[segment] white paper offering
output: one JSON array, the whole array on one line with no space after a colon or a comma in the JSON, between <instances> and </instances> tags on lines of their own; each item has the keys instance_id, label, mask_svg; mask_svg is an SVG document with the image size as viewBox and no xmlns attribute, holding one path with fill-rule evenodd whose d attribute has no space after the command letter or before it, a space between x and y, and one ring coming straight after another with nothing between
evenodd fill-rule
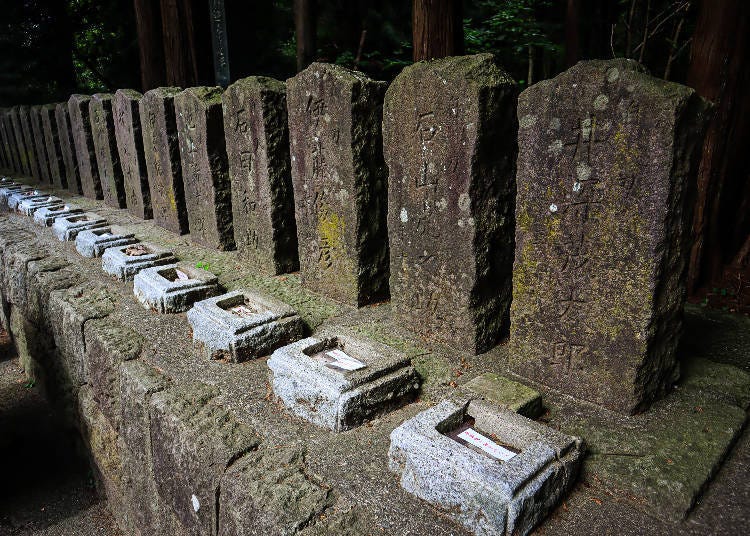
<instances>
[{"instance_id":1,"label":"white paper offering","mask_svg":"<svg viewBox=\"0 0 750 536\"><path fill-rule=\"evenodd\" d=\"M516 453L508 449L497 444L488 438L471 428L468 429L460 433L457 437L476 447L477 447L491 456L502 461L507 461L516 456Z\"/></svg>"},{"instance_id":2,"label":"white paper offering","mask_svg":"<svg viewBox=\"0 0 750 536\"><path fill-rule=\"evenodd\" d=\"M52 197L48 197L46 201L49 202L55 201L54 200L54 198Z\"/></svg>"},{"instance_id":3,"label":"white paper offering","mask_svg":"<svg viewBox=\"0 0 750 536\"><path fill-rule=\"evenodd\" d=\"M113 236L111 233L106 232L99 235L100 237L105 238Z\"/></svg>"},{"instance_id":4,"label":"white paper offering","mask_svg":"<svg viewBox=\"0 0 750 536\"><path fill-rule=\"evenodd\" d=\"M251 308L245 305L238 305L230 309L231 312L236 315L244 318L249 317L256 314Z\"/></svg>"},{"instance_id":5,"label":"white paper offering","mask_svg":"<svg viewBox=\"0 0 750 536\"><path fill-rule=\"evenodd\" d=\"M180 270L176 270L176 274L178 279L181 280L188 280L190 279L188 275L184 272Z\"/></svg>"},{"instance_id":6,"label":"white paper offering","mask_svg":"<svg viewBox=\"0 0 750 536\"><path fill-rule=\"evenodd\" d=\"M362 362L348 355L340 349L335 349L330 351L326 352L325 356L333 361L327 361L327 365L349 371L357 370L365 367L366 365Z\"/></svg>"}]
</instances>

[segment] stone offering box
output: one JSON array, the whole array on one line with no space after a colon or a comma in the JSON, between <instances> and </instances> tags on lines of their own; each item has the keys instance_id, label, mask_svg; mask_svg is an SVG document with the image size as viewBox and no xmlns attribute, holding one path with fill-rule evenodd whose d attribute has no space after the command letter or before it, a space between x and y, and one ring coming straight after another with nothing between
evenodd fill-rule
<instances>
[{"instance_id":1,"label":"stone offering box","mask_svg":"<svg viewBox=\"0 0 750 536\"><path fill-rule=\"evenodd\" d=\"M530 532L555 506L575 482L584 452L583 441L566 435L508 410L479 401L464 404L446 400L406 421L392 432L389 453L389 468L400 475L400 483L404 489L437 506L477 535L524 535Z\"/></svg>"},{"instance_id":2,"label":"stone offering box","mask_svg":"<svg viewBox=\"0 0 750 536\"><path fill-rule=\"evenodd\" d=\"M160 313L178 313L188 311L196 301L203 300L216 294L218 290L217 284L218 280L217 276L205 270L197 268L186 263L179 263L144 269L134 276L134 293L139 302L147 308L153 309Z\"/></svg>"},{"instance_id":3,"label":"stone offering box","mask_svg":"<svg viewBox=\"0 0 750 536\"><path fill-rule=\"evenodd\" d=\"M238 362L267 355L280 346L297 340L303 336L304 324L293 308L275 299L247 290L235 291L195 303L194 307L188 312L187 317L192 327L194 344L210 359Z\"/></svg>"},{"instance_id":4,"label":"stone offering box","mask_svg":"<svg viewBox=\"0 0 750 536\"><path fill-rule=\"evenodd\" d=\"M45 197L37 197L27 198L21 201L17 206L17 210L21 213L28 216L32 216L38 209L46 207L55 208L60 208L65 205L63 200L54 196L49 196Z\"/></svg>"},{"instance_id":5,"label":"stone offering box","mask_svg":"<svg viewBox=\"0 0 750 536\"><path fill-rule=\"evenodd\" d=\"M176 260L171 251L146 243L135 244L108 248L102 255L102 269L107 273L125 281L131 281L137 273L146 268L174 263Z\"/></svg>"},{"instance_id":6,"label":"stone offering box","mask_svg":"<svg viewBox=\"0 0 750 536\"><path fill-rule=\"evenodd\" d=\"M76 249L83 257L101 257L107 248L130 245L138 242L133 233L126 233L122 228L106 227L81 231L76 238Z\"/></svg>"},{"instance_id":7,"label":"stone offering box","mask_svg":"<svg viewBox=\"0 0 750 536\"><path fill-rule=\"evenodd\" d=\"M350 429L373 417L387 412L411 400L419 389L419 378L411 363L409 358L390 347L357 337L340 335L332 338L320 338L310 337L275 351L267 363L273 374L273 391L293 413L315 424L338 432Z\"/></svg>"},{"instance_id":8,"label":"stone offering box","mask_svg":"<svg viewBox=\"0 0 750 536\"><path fill-rule=\"evenodd\" d=\"M80 231L103 228L108 225L106 220L93 213L82 213L56 217L52 226L53 233L61 241L74 241Z\"/></svg>"},{"instance_id":9,"label":"stone offering box","mask_svg":"<svg viewBox=\"0 0 750 536\"><path fill-rule=\"evenodd\" d=\"M68 206L67 204L60 207L43 207L37 210L34 214L34 222L42 226L47 227L52 226L56 218L78 215L83 213L82 209Z\"/></svg>"},{"instance_id":10,"label":"stone offering box","mask_svg":"<svg viewBox=\"0 0 750 536\"><path fill-rule=\"evenodd\" d=\"M8 210L16 210L21 202L28 199L33 199L44 198L49 197L49 194L44 193L38 190L22 190L11 193L7 199Z\"/></svg>"}]
</instances>

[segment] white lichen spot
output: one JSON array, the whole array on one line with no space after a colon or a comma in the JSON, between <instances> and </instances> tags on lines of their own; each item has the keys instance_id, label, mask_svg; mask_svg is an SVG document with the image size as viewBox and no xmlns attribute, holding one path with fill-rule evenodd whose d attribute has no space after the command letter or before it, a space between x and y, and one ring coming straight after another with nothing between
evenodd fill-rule
<instances>
[{"instance_id":1,"label":"white lichen spot","mask_svg":"<svg viewBox=\"0 0 750 536\"><path fill-rule=\"evenodd\" d=\"M464 212L468 212L471 205L471 201L468 193L465 192L459 195L458 204L460 210Z\"/></svg>"},{"instance_id":2,"label":"white lichen spot","mask_svg":"<svg viewBox=\"0 0 750 536\"><path fill-rule=\"evenodd\" d=\"M577 192L576 193L580 191L582 187L582 185L580 182L576 181L573 186L573 192Z\"/></svg>"},{"instance_id":3,"label":"white lichen spot","mask_svg":"<svg viewBox=\"0 0 750 536\"><path fill-rule=\"evenodd\" d=\"M296 162L296 158L293 154L291 157L291 161L294 162Z\"/></svg>"},{"instance_id":4,"label":"white lichen spot","mask_svg":"<svg viewBox=\"0 0 750 536\"><path fill-rule=\"evenodd\" d=\"M579 162L576 168L576 174L579 182L583 182L589 179L591 175L591 167L587 164L583 162Z\"/></svg>"},{"instance_id":5,"label":"white lichen spot","mask_svg":"<svg viewBox=\"0 0 750 536\"><path fill-rule=\"evenodd\" d=\"M554 140L548 147L547 149L548 153L549 153L556 156L560 154L562 152L563 148L563 144L562 140Z\"/></svg>"},{"instance_id":6,"label":"white lichen spot","mask_svg":"<svg viewBox=\"0 0 750 536\"><path fill-rule=\"evenodd\" d=\"M407 223L408 221L408 212L406 208L404 207L402 207L400 213L400 219L402 223Z\"/></svg>"},{"instance_id":7,"label":"white lichen spot","mask_svg":"<svg viewBox=\"0 0 750 536\"><path fill-rule=\"evenodd\" d=\"M593 105L595 109L601 111L605 110L609 102L609 98L606 95L602 94L596 97Z\"/></svg>"},{"instance_id":8,"label":"white lichen spot","mask_svg":"<svg viewBox=\"0 0 750 536\"><path fill-rule=\"evenodd\" d=\"M475 224L474 218L473 217L469 217L468 219L467 217L467 222L470 227L473 227Z\"/></svg>"},{"instance_id":9,"label":"white lichen spot","mask_svg":"<svg viewBox=\"0 0 750 536\"><path fill-rule=\"evenodd\" d=\"M442 212L445 211L448 205L447 201L445 198L441 198L441 199L435 202L436 208L438 208L438 210Z\"/></svg>"},{"instance_id":10,"label":"white lichen spot","mask_svg":"<svg viewBox=\"0 0 750 536\"><path fill-rule=\"evenodd\" d=\"M559 130L561 127L561 122L559 118L551 118L549 128L552 130Z\"/></svg>"},{"instance_id":11,"label":"white lichen spot","mask_svg":"<svg viewBox=\"0 0 750 536\"><path fill-rule=\"evenodd\" d=\"M520 128L528 128L536 124L537 120L537 116L531 114L527 114L520 118L519 123Z\"/></svg>"},{"instance_id":12,"label":"white lichen spot","mask_svg":"<svg viewBox=\"0 0 750 536\"><path fill-rule=\"evenodd\" d=\"M559 210L558 209L557 205L553 203L549 206L549 210L551 213L555 213Z\"/></svg>"},{"instance_id":13,"label":"white lichen spot","mask_svg":"<svg viewBox=\"0 0 750 536\"><path fill-rule=\"evenodd\" d=\"M200 502L196 495L192 493L191 499L192 505L195 512L198 512L200 508Z\"/></svg>"},{"instance_id":14,"label":"white lichen spot","mask_svg":"<svg viewBox=\"0 0 750 536\"><path fill-rule=\"evenodd\" d=\"M464 220L462 219L458 219L457 223L459 228L463 228L466 225Z\"/></svg>"},{"instance_id":15,"label":"white lichen spot","mask_svg":"<svg viewBox=\"0 0 750 536\"><path fill-rule=\"evenodd\" d=\"M588 141L591 135L591 129L592 123L590 118L585 118L581 123L581 135L584 140Z\"/></svg>"},{"instance_id":16,"label":"white lichen spot","mask_svg":"<svg viewBox=\"0 0 750 536\"><path fill-rule=\"evenodd\" d=\"M613 67L614 68L610 68L607 72L607 80L611 83L612 83L618 80L620 75L619 71L617 68Z\"/></svg>"},{"instance_id":17,"label":"white lichen spot","mask_svg":"<svg viewBox=\"0 0 750 536\"><path fill-rule=\"evenodd\" d=\"M348 201L349 195L348 191L344 189L340 189L336 196L340 203L344 204Z\"/></svg>"}]
</instances>

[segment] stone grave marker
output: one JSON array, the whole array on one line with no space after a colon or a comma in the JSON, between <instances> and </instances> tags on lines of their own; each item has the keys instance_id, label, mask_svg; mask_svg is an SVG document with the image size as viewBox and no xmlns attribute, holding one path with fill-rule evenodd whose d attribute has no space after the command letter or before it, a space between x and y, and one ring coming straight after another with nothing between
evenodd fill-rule
<instances>
[{"instance_id":1,"label":"stone grave marker","mask_svg":"<svg viewBox=\"0 0 750 536\"><path fill-rule=\"evenodd\" d=\"M113 94L96 93L92 95L89 105L89 109L92 137L96 154L96 161L104 200L106 204L115 208L125 208L126 204L123 173L115 133L115 121L113 113Z\"/></svg>"},{"instance_id":2,"label":"stone grave marker","mask_svg":"<svg viewBox=\"0 0 750 536\"><path fill-rule=\"evenodd\" d=\"M8 141L10 157L11 157L12 168L14 172L19 174L23 173L23 168L20 159L18 147L15 135L12 117L12 108L7 108L3 119L3 124Z\"/></svg>"},{"instance_id":3,"label":"stone grave marker","mask_svg":"<svg viewBox=\"0 0 750 536\"><path fill-rule=\"evenodd\" d=\"M30 116L30 106L18 106L18 114L21 127L21 131L23 138L26 157L29 167L29 176L36 182L42 182L42 178L40 170L40 166L37 157Z\"/></svg>"},{"instance_id":4,"label":"stone grave marker","mask_svg":"<svg viewBox=\"0 0 750 536\"><path fill-rule=\"evenodd\" d=\"M61 241L74 241L80 231L103 228L108 225L107 221L96 214L88 212L86 213L73 213L56 217L52 226L52 230L55 236Z\"/></svg>"},{"instance_id":5,"label":"stone grave marker","mask_svg":"<svg viewBox=\"0 0 750 536\"><path fill-rule=\"evenodd\" d=\"M0 108L0 137L2 140L2 145L3 165L8 172L14 172L14 163L11 151L11 143L7 133L5 121L8 112L7 108Z\"/></svg>"},{"instance_id":6,"label":"stone grave marker","mask_svg":"<svg viewBox=\"0 0 750 536\"><path fill-rule=\"evenodd\" d=\"M151 244L141 243L107 248L102 255L102 269L107 273L114 276L123 281L131 281L138 272L146 268L174 263L176 260L171 251Z\"/></svg>"},{"instance_id":7,"label":"stone grave marker","mask_svg":"<svg viewBox=\"0 0 750 536\"><path fill-rule=\"evenodd\" d=\"M528 534L551 511L576 481L585 449L582 441L510 411L476 401L469 403L446 400L408 420L393 431L388 455L390 469L399 475L402 487L422 499L438 507L475 534L502 535Z\"/></svg>"},{"instance_id":8,"label":"stone grave marker","mask_svg":"<svg viewBox=\"0 0 750 536\"><path fill-rule=\"evenodd\" d=\"M102 187L97 162L97 157L92 134L90 115L90 108L91 96L75 94L68 99L68 104L70 127L74 143L82 192L84 196L93 199L103 199Z\"/></svg>"},{"instance_id":9,"label":"stone grave marker","mask_svg":"<svg viewBox=\"0 0 750 536\"><path fill-rule=\"evenodd\" d=\"M29 108L29 118L31 127L36 159L38 163L40 177L40 181L48 184L52 184L52 179L50 171L42 121L41 110L41 106L36 105Z\"/></svg>"},{"instance_id":10,"label":"stone grave marker","mask_svg":"<svg viewBox=\"0 0 750 536\"><path fill-rule=\"evenodd\" d=\"M294 213L294 197L291 179L285 86L283 82L264 77L250 77L235 82L223 93L224 126L231 184L233 221L235 244L245 259L252 260L257 267L274 275L295 271L299 268L296 223Z\"/></svg>"},{"instance_id":11,"label":"stone grave marker","mask_svg":"<svg viewBox=\"0 0 750 536\"><path fill-rule=\"evenodd\" d=\"M679 374L675 353L681 329L691 212L689 187L692 183L707 116L707 104L690 88L650 77L638 63L626 60L582 62L553 79L536 84L522 93L519 100L519 154L517 171L516 246L511 314L510 368L518 374L622 413L640 412L672 386Z\"/></svg>"},{"instance_id":12,"label":"stone grave marker","mask_svg":"<svg viewBox=\"0 0 750 536\"><path fill-rule=\"evenodd\" d=\"M225 145L223 116L221 99L222 91L220 87L196 87L184 90L174 97L185 199L191 238L195 243L222 250L234 250L234 240L232 220L231 189Z\"/></svg>"},{"instance_id":13,"label":"stone grave marker","mask_svg":"<svg viewBox=\"0 0 750 536\"><path fill-rule=\"evenodd\" d=\"M77 154L71 128L69 109L67 103L58 103L55 109L55 117L57 122L58 138L63 157L66 182L68 191L72 193L81 194L82 190Z\"/></svg>"},{"instance_id":14,"label":"stone grave marker","mask_svg":"<svg viewBox=\"0 0 750 536\"><path fill-rule=\"evenodd\" d=\"M300 271L304 286L340 301L360 306L386 298L388 294L388 251L386 221L387 185L387 172L382 156L382 105L386 84L369 79L364 74L333 65L314 63L287 82L287 100L290 134L290 147L299 248Z\"/></svg>"},{"instance_id":15,"label":"stone grave marker","mask_svg":"<svg viewBox=\"0 0 750 536\"><path fill-rule=\"evenodd\" d=\"M10 109L9 116L9 121L11 128L11 132L12 136L15 141L15 145L18 164L18 172L26 176L31 176L31 169L25 145L20 117L20 106L15 106Z\"/></svg>"},{"instance_id":16,"label":"stone grave marker","mask_svg":"<svg viewBox=\"0 0 750 536\"><path fill-rule=\"evenodd\" d=\"M389 168L388 221L390 248L390 288L394 313L408 326L423 336L442 341L473 354L484 352L496 344L507 324L511 295L513 252L513 210L515 190L514 165L517 125L515 117L517 86L511 77L497 66L491 53L414 63L398 75L386 93L383 126L385 158Z\"/></svg>"},{"instance_id":17,"label":"stone grave marker","mask_svg":"<svg viewBox=\"0 0 750 536\"><path fill-rule=\"evenodd\" d=\"M133 233L129 233L123 229L115 226L100 227L102 228L80 231L75 239L76 249L82 256L91 258L96 257L101 257L106 249L111 247L132 245L138 242Z\"/></svg>"},{"instance_id":18,"label":"stone grave marker","mask_svg":"<svg viewBox=\"0 0 750 536\"><path fill-rule=\"evenodd\" d=\"M134 294L140 303L145 307L163 314L184 312L190 309L196 301L204 300L216 294L218 290L218 276L185 262L143 269L134 278Z\"/></svg>"},{"instance_id":19,"label":"stone grave marker","mask_svg":"<svg viewBox=\"0 0 750 536\"><path fill-rule=\"evenodd\" d=\"M293 308L280 301L253 291L242 290L231 292L195 303L194 307L186 315L192 327L194 344L208 359L240 362L267 355L278 347L295 341L303 336L304 326L301 319Z\"/></svg>"},{"instance_id":20,"label":"stone grave marker","mask_svg":"<svg viewBox=\"0 0 750 536\"><path fill-rule=\"evenodd\" d=\"M267 363L273 375L273 391L293 413L319 426L338 432L354 428L366 421L409 402L415 397L420 385L419 378L408 357L390 347L360 337L338 334L332 337L310 337L276 350Z\"/></svg>"},{"instance_id":21,"label":"stone grave marker","mask_svg":"<svg viewBox=\"0 0 750 536\"><path fill-rule=\"evenodd\" d=\"M49 104L40 107L40 115L42 123L42 128L51 180L53 186L60 189L67 188L67 178L65 170L64 156L62 150L58 131L56 115L56 104Z\"/></svg>"},{"instance_id":22,"label":"stone grave marker","mask_svg":"<svg viewBox=\"0 0 750 536\"><path fill-rule=\"evenodd\" d=\"M74 215L78 215L83 213L82 209L76 207L72 207L68 205L64 205L61 207L42 207L34 213L34 222L39 225L44 227L48 227L52 226L56 218Z\"/></svg>"},{"instance_id":23,"label":"stone grave marker","mask_svg":"<svg viewBox=\"0 0 750 536\"><path fill-rule=\"evenodd\" d=\"M139 109L141 119L144 155L147 169L153 217L156 224L178 234L185 234L189 230L185 202L174 102L174 97L182 90L178 88L162 87L146 92L140 102Z\"/></svg>"},{"instance_id":24,"label":"stone grave marker","mask_svg":"<svg viewBox=\"0 0 750 536\"><path fill-rule=\"evenodd\" d=\"M116 139L122 169L124 177L124 187L127 207L129 212L140 219L152 219L152 212L147 168L144 153L144 148L139 104L142 96L138 91L123 89L116 92L113 101L113 109Z\"/></svg>"}]
</instances>

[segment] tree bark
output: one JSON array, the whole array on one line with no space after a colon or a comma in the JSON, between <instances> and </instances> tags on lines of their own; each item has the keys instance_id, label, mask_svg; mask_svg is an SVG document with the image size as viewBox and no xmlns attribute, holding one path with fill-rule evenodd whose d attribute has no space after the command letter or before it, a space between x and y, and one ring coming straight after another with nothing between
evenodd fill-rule
<instances>
[{"instance_id":1,"label":"tree bark","mask_svg":"<svg viewBox=\"0 0 750 536\"><path fill-rule=\"evenodd\" d=\"M565 51L566 65L569 67L577 63L580 58L580 31L579 22L580 0L568 0L567 4L565 24Z\"/></svg>"},{"instance_id":2,"label":"tree bark","mask_svg":"<svg viewBox=\"0 0 750 536\"><path fill-rule=\"evenodd\" d=\"M162 35L162 26L159 0L133 0L138 38L142 89L144 91L165 85L165 78L164 49Z\"/></svg>"},{"instance_id":3,"label":"tree bark","mask_svg":"<svg viewBox=\"0 0 750 536\"><path fill-rule=\"evenodd\" d=\"M173 86L186 87L198 85L199 76L195 40L195 33L192 4L191 0L160 0L161 7L164 57L166 72L166 83Z\"/></svg>"},{"instance_id":4,"label":"tree bark","mask_svg":"<svg viewBox=\"0 0 750 536\"><path fill-rule=\"evenodd\" d=\"M693 228L694 242L691 252L688 287L691 292L721 276L724 266L729 263L745 242L750 229L748 170L750 166L750 153L747 149L750 144L750 70L748 66L750 50L750 4L745 0L725 0L720 10L711 0L703 0L693 37L688 82L700 95L714 102L716 107L704 141L702 157L698 172L697 189Z\"/></svg>"},{"instance_id":5,"label":"tree bark","mask_svg":"<svg viewBox=\"0 0 750 536\"><path fill-rule=\"evenodd\" d=\"M426 60L462 54L464 50L464 42L462 8L462 0L413 0L412 19L413 43L413 57L414 61Z\"/></svg>"},{"instance_id":6,"label":"tree bark","mask_svg":"<svg viewBox=\"0 0 750 536\"><path fill-rule=\"evenodd\" d=\"M301 71L316 59L317 52L316 38L317 36L317 9L316 0L294 0L294 13L296 44L297 72Z\"/></svg>"}]
</instances>

